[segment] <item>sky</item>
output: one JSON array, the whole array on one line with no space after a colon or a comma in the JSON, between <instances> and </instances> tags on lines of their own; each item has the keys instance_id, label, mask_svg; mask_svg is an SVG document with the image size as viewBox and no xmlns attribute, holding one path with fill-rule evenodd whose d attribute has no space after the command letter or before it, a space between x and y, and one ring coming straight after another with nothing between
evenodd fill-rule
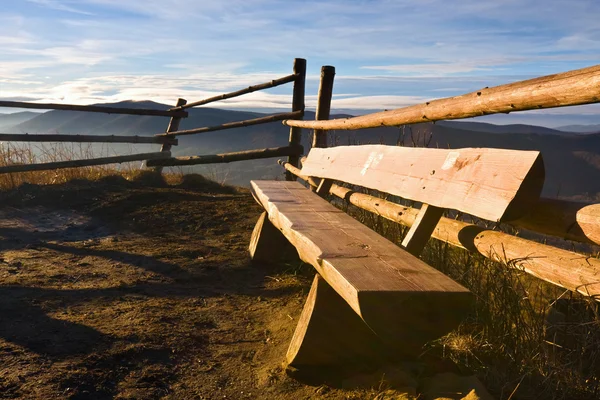
<instances>
[{"instance_id":1,"label":"sky","mask_svg":"<svg viewBox=\"0 0 600 400\"><path fill-rule=\"evenodd\" d=\"M396 108L524 79L600 64L600 0L308 0L11 0L3 0L0 15L0 99L85 104L134 100L150 100L171 104L180 96L192 101L291 74L294 57L307 58L307 107L315 107L321 65L336 66L333 110L379 110ZM219 108L290 108L291 85L281 87L218 103ZM595 105L538 112L532 116L564 115L597 116L600 108Z\"/></svg>"}]
</instances>

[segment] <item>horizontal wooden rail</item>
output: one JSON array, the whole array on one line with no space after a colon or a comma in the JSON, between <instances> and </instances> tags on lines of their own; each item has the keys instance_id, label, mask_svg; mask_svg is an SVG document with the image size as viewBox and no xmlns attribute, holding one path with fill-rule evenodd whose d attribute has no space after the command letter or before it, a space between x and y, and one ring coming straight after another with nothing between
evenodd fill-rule
<instances>
[{"instance_id":1,"label":"horizontal wooden rail","mask_svg":"<svg viewBox=\"0 0 600 400\"><path fill-rule=\"evenodd\" d=\"M156 166L180 166L205 164L222 163L275 157L295 155L299 155L303 153L303 146L284 146L286 147L270 148L226 153L220 154L170 158L157 160L151 160L147 162L147 167Z\"/></svg>"},{"instance_id":2,"label":"horizontal wooden rail","mask_svg":"<svg viewBox=\"0 0 600 400\"><path fill-rule=\"evenodd\" d=\"M74 160L54 162L33 164L19 164L3 166L0 166L0 174L49 170L89 166L102 165L127 162L160 159L170 157L170 152L154 152L150 153L145 153L130 155L125 155L99 158L80 160Z\"/></svg>"},{"instance_id":3,"label":"horizontal wooden rail","mask_svg":"<svg viewBox=\"0 0 600 400\"><path fill-rule=\"evenodd\" d=\"M325 121L283 121L285 125L302 128L328 130L348 130L419 123L426 122L467 118L491 114L588 104L600 102L600 65L489 88L485 88L475 92L455 97L433 100L423 104L344 119L336 119Z\"/></svg>"},{"instance_id":4,"label":"horizontal wooden rail","mask_svg":"<svg viewBox=\"0 0 600 400\"><path fill-rule=\"evenodd\" d=\"M169 110L138 109L132 108L111 107L103 106L81 105L60 104L50 103L36 103L9 101L0 101L0 107L22 108L29 109L58 110L92 112L112 114L142 115L149 116L179 117L183 118L188 116L187 111L177 110L173 111Z\"/></svg>"},{"instance_id":5,"label":"horizontal wooden rail","mask_svg":"<svg viewBox=\"0 0 600 400\"><path fill-rule=\"evenodd\" d=\"M296 74L292 74L279 79L278 79L265 83L252 86L233 92L212 97L187 104L182 106L171 108L170 111L183 110L189 108L198 106L203 105L214 102L232 98L257 91L275 87L292 82L296 80L297 76Z\"/></svg>"},{"instance_id":6,"label":"horizontal wooden rail","mask_svg":"<svg viewBox=\"0 0 600 400\"><path fill-rule=\"evenodd\" d=\"M166 144L177 145L178 139L170 137L142 136L126 136L104 135L78 135L56 134L10 134L0 133L0 141L21 142L61 142L90 143L129 143L152 144Z\"/></svg>"},{"instance_id":7,"label":"horizontal wooden rail","mask_svg":"<svg viewBox=\"0 0 600 400\"><path fill-rule=\"evenodd\" d=\"M180 136L204 133L222 130L238 128L284 120L294 118L301 118L303 115L303 111L294 111L296 112L291 112L276 114L258 118L241 121L227 123L217 126L196 128L194 129L177 131L155 135L159 137L164 136Z\"/></svg>"},{"instance_id":8,"label":"horizontal wooden rail","mask_svg":"<svg viewBox=\"0 0 600 400\"><path fill-rule=\"evenodd\" d=\"M479 253L490 259L515 266L543 280L600 300L600 260L569 251L545 245L498 231L491 230L471 224L448 218L442 218L436 227L432 236L437 239L467 250ZM376 197L356 192L333 183L330 193L350 204L411 228L420 210L404 206ZM301 175L301 171L285 162L284 167L292 173L299 173L299 177L305 180L312 178Z\"/></svg>"}]
</instances>

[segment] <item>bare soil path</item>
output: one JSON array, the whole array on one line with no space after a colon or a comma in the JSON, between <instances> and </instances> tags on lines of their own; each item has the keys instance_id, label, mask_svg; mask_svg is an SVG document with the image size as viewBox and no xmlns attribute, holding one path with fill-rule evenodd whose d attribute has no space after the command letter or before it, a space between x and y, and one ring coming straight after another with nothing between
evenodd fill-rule
<instances>
[{"instance_id":1,"label":"bare soil path","mask_svg":"<svg viewBox=\"0 0 600 400\"><path fill-rule=\"evenodd\" d=\"M169 186L153 178L131 183L120 177L110 177L96 182L80 181L54 186L25 185L15 191L0 193L0 398L29 399L255 399L410 399L390 389L381 377L399 372L389 371L327 386L310 386L287 376L281 365L314 273L298 261L279 266L251 265L247 252L250 234L261 211L248 192L222 187L193 174L186 177L179 186ZM414 387L418 384L409 375L400 370L397 384Z\"/></svg>"},{"instance_id":2,"label":"bare soil path","mask_svg":"<svg viewBox=\"0 0 600 400\"><path fill-rule=\"evenodd\" d=\"M297 383L282 372L281 361L308 283L307 279L249 264L246 248L253 225L260 211L248 193L240 193L205 182L185 183L178 187L149 187L115 177L99 182L78 182L57 186L24 186L19 190L4 194L0 213L0 398L86 398L177 398L309 398L316 388Z\"/></svg>"}]
</instances>

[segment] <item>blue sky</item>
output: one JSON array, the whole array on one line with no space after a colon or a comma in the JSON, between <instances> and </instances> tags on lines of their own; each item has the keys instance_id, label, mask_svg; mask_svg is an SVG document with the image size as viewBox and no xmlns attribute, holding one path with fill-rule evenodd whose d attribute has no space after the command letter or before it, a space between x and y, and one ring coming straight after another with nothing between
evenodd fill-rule
<instances>
[{"instance_id":1,"label":"blue sky","mask_svg":"<svg viewBox=\"0 0 600 400\"><path fill-rule=\"evenodd\" d=\"M600 64L600 0L413 0L322 0L318 1L266 0L15 0L4 2L1 12L0 98L85 104L133 99L174 103L177 97L184 97L191 101L289 74L294 56L308 59L307 104L314 107L321 65L335 65L336 69L334 109L389 109L537 76ZM239 108L260 107L289 107L290 87L283 87L230 101L222 106ZM598 114L598 106L588 106L570 110L555 110L551 113Z\"/></svg>"}]
</instances>

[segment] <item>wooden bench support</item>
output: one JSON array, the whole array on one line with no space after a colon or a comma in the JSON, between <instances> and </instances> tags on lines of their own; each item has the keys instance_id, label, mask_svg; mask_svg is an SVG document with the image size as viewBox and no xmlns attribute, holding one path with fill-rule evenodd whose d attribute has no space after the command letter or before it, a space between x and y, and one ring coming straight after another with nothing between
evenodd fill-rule
<instances>
[{"instance_id":1,"label":"wooden bench support","mask_svg":"<svg viewBox=\"0 0 600 400\"><path fill-rule=\"evenodd\" d=\"M414 223L402 241L402 246L410 253L416 256L420 254L427 244L427 243L439 221L443 215L444 209L426 204L423 204Z\"/></svg>"},{"instance_id":2,"label":"wooden bench support","mask_svg":"<svg viewBox=\"0 0 600 400\"><path fill-rule=\"evenodd\" d=\"M267 262L271 263L280 259L285 255L290 253L291 247L289 243L281 232L269 221L267 213L263 212L259 218L252 233L249 249L250 256L253 261Z\"/></svg>"},{"instance_id":3,"label":"wooden bench support","mask_svg":"<svg viewBox=\"0 0 600 400\"><path fill-rule=\"evenodd\" d=\"M320 275L316 274L287 353L286 361L288 365L306 373L305 371L321 373L329 367L336 367L336 372L340 372L340 366L350 369L363 368L383 361L385 357L384 347L381 341L377 336L352 309L341 296L336 293L331 287Z\"/></svg>"}]
</instances>

